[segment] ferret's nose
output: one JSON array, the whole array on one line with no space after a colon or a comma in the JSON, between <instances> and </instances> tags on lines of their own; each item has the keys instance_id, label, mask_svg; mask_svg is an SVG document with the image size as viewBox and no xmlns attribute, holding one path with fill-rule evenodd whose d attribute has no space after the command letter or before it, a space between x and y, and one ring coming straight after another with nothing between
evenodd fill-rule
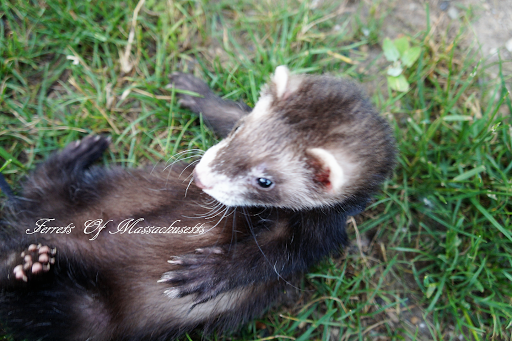
<instances>
[{"instance_id":1,"label":"ferret's nose","mask_svg":"<svg viewBox=\"0 0 512 341\"><path fill-rule=\"evenodd\" d=\"M196 186L202 189L209 189L212 187L209 187L203 184L200 180L198 174L196 170L194 170L193 175Z\"/></svg>"}]
</instances>

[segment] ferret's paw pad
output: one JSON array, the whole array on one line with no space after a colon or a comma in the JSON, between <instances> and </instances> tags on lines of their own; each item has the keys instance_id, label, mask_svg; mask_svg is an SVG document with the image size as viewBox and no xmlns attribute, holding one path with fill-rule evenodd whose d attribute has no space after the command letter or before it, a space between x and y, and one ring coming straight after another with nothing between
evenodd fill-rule
<instances>
[{"instance_id":1,"label":"ferret's paw pad","mask_svg":"<svg viewBox=\"0 0 512 341\"><path fill-rule=\"evenodd\" d=\"M49 271L55 262L56 249L53 249L48 246L46 246L31 244L27 249L20 253L18 259L19 259L18 264L14 266L13 273L15 279L26 282L33 277Z\"/></svg>"},{"instance_id":2,"label":"ferret's paw pad","mask_svg":"<svg viewBox=\"0 0 512 341\"><path fill-rule=\"evenodd\" d=\"M225 275L226 267L226 253L222 247L209 247L205 248L196 249L195 253L174 257L168 261L170 264L178 266L176 270L164 273L158 282L171 284L174 286L164 292L171 298L178 298L193 294L196 294L195 304L203 303L215 297L219 294L229 289L229 284L227 276Z\"/></svg>"}]
</instances>

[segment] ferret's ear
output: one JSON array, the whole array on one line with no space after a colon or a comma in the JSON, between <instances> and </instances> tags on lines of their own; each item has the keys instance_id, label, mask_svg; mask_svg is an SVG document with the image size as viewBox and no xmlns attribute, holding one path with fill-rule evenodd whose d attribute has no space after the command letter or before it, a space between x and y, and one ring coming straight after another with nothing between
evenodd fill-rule
<instances>
[{"instance_id":1,"label":"ferret's ear","mask_svg":"<svg viewBox=\"0 0 512 341\"><path fill-rule=\"evenodd\" d=\"M290 71L286 66L282 65L277 67L273 76L272 80L276 87L276 94L278 99L285 99L293 93L297 88L300 82L294 77L290 77Z\"/></svg>"},{"instance_id":2,"label":"ferret's ear","mask_svg":"<svg viewBox=\"0 0 512 341\"><path fill-rule=\"evenodd\" d=\"M346 180L344 172L334 156L330 151L322 148L312 148L307 150L308 156L309 156L308 161L309 166L314 170L314 181L320 184L325 188L327 192L334 194L339 191Z\"/></svg>"}]
</instances>

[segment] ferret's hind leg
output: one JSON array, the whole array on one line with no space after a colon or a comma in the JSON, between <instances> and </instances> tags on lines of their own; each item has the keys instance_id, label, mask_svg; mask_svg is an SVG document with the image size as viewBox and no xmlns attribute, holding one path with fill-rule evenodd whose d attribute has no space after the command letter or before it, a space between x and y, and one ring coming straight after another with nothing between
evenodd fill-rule
<instances>
[{"instance_id":1,"label":"ferret's hind leg","mask_svg":"<svg viewBox=\"0 0 512 341\"><path fill-rule=\"evenodd\" d=\"M64 341L91 340L105 341L111 340L116 324L112 322L111 313L104 292L108 292L99 281L79 265L72 267L61 267L46 273L37 275L38 278L29 278L27 283L19 279L16 286L4 286L0 294L0 311L1 323L5 323L3 328L17 340L27 339L32 340Z\"/></svg>"},{"instance_id":2,"label":"ferret's hind leg","mask_svg":"<svg viewBox=\"0 0 512 341\"><path fill-rule=\"evenodd\" d=\"M44 166L48 168L54 168L55 171L70 173L78 172L87 168L95 161L100 158L103 153L107 148L110 142L110 137L105 137L97 135L93 135L69 144L61 151L51 157L45 162Z\"/></svg>"},{"instance_id":3,"label":"ferret's hind leg","mask_svg":"<svg viewBox=\"0 0 512 341\"><path fill-rule=\"evenodd\" d=\"M23 185L22 193L17 202L18 206L13 211L30 213L35 216L40 212L47 214L54 212L62 212L69 211L69 205L74 205L91 200L95 193L93 184L101 178L105 170L97 167L93 171L90 167L102 154L109 145L110 139L100 136L89 136L80 141L76 141L69 144L61 151L54 154L31 174Z\"/></svg>"},{"instance_id":4,"label":"ferret's hind leg","mask_svg":"<svg viewBox=\"0 0 512 341\"><path fill-rule=\"evenodd\" d=\"M81 261L75 261L70 257L63 256L61 252L48 246L32 244L24 248L22 243L12 239L9 245L0 246L0 322L8 333L16 339L63 341L92 340L104 341L111 340L115 325L112 321L112 314L108 302L108 297L112 292L106 280L101 276L96 268L89 268Z\"/></svg>"},{"instance_id":5,"label":"ferret's hind leg","mask_svg":"<svg viewBox=\"0 0 512 341\"><path fill-rule=\"evenodd\" d=\"M103 153L107 148L110 142L110 138L106 138L98 135L94 136L89 136L81 140L69 143L64 149L52 155L40 166L36 170L31 178L63 179L78 175L83 171L91 166L93 162L100 158Z\"/></svg>"}]
</instances>

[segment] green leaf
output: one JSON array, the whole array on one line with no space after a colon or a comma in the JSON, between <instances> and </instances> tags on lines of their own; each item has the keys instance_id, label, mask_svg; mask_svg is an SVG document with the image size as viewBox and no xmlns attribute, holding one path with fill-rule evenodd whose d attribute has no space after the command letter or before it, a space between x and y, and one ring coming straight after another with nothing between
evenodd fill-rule
<instances>
[{"instance_id":1,"label":"green leaf","mask_svg":"<svg viewBox=\"0 0 512 341\"><path fill-rule=\"evenodd\" d=\"M336 313L337 309L334 309L329 311L317 321L314 321L305 333L300 336L300 337L295 340L297 341L310 340L312 332L316 330L319 326L324 325L330 321L331 317L334 313Z\"/></svg>"},{"instance_id":2,"label":"green leaf","mask_svg":"<svg viewBox=\"0 0 512 341\"><path fill-rule=\"evenodd\" d=\"M435 193L436 197L444 204L447 204L448 203L445 197L438 193Z\"/></svg>"},{"instance_id":3,"label":"green leaf","mask_svg":"<svg viewBox=\"0 0 512 341\"><path fill-rule=\"evenodd\" d=\"M25 166L20 162L4 149L5 148L0 147L0 157L4 158L6 161L11 160L12 160L12 162L23 169L25 169Z\"/></svg>"},{"instance_id":4,"label":"green leaf","mask_svg":"<svg viewBox=\"0 0 512 341\"><path fill-rule=\"evenodd\" d=\"M390 76L396 77L400 75L402 73L403 69L399 63L398 65L394 66L390 66L387 71L387 74Z\"/></svg>"},{"instance_id":5,"label":"green leaf","mask_svg":"<svg viewBox=\"0 0 512 341\"><path fill-rule=\"evenodd\" d=\"M11 162L12 164L12 159L8 159L0 168L0 174Z\"/></svg>"},{"instance_id":6,"label":"green leaf","mask_svg":"<svg viewBox=\"0 0 512 341\"><path fill-rule=\"evenodd\" d=\"M428 298L430 298L434 292L437 287L437 283L432 283L430 284L429 284L427 289L426 296Z\"/></svg>"},{"instance_id":7,"label":"green leaf","mask_svg":"<svg viewBox=\"0 0 512 341\"><path fill-rule=\"evenodd\" d=\"M409 41L407 37L402 37L394 40L394 44L402 57L405 52L405 51L409 50L410 46Z\"/></svg>"},{"instance_id":8,"label":"green leaf","mask_svg":"<svg viewBox=\"0 0 512 341\"><path fill-rule=\"evenodd\" d=\"M383 48L384 54L387 60L393 62L397 61L399 58L400 54L398 50L391 40L389 38L385 38L383 44Z\"/></svg>"},{"instance_id":9,"label":"green leaf","mask_svg":"<svg viewBox=\"0 0 512 341\"><path fill-rule=\"evenodd\" d=\"M392 89L401 92L407 92L409 89L409 84L406 79L404 75L400 75L397 77L389 76L387 77L388 83L391 88Z\"/></svg>"},{"instance_id":10,"label":"green leaf","mask_svg":"<svg viewBox=\"0 0 512 341\"><path fill-rule=\"evenodd\" d=\"M494 218L485 208L481 206L479 202L473 197L474 198L470 198L470 200L475 207L484 215L491 224L495 227L506 237L511 241L512 241L512 236L509 231L506 230L502 225L497 222Z\"/></svg>"},{"instance_id":11,"label":"green leaf","mask_svg":"<svg viewBox=\"0 0 512 341\"><path fill-rule=\"evenodd\" d=\"M419 57L419 56L421 52L421 48L417 46L409 49L404 52L401 58L402 61L405 66L410 67L414 64Z\"/></svg>"},{"instance_id":12,"label":"green leaf","mask_svg":"<svg viewBox=\"0 0 512 341\"><path fill-rule=\"evenodd\" d=\"M474 284L478 291L483 292L484 292L484 289L482 284L477 280L475 280L473 284Z\"/></svg>"},{"instance_id":13,"label":"green leaf","mask_svg":"<svg viewBox=\"0 0 512 341\"><path fill-rule=\"evenodd\" d=\"M448 116L444 116L443 119L445 121L470 121L474 119L470 116L464 115L446 115Z\"/></svg>"},{"instance_id":14,"label":"green leaf","mask_svg":"<svg viewBox=\"0 0 512 341\"><path fill-rule=\"evenodd\" d=\"M452 181L462 181L467 179L482 172L486 170L486 167L483 165L480 166L473 169L463 173L455 177L454 177Z\"/></svg>"}]
</instances>

